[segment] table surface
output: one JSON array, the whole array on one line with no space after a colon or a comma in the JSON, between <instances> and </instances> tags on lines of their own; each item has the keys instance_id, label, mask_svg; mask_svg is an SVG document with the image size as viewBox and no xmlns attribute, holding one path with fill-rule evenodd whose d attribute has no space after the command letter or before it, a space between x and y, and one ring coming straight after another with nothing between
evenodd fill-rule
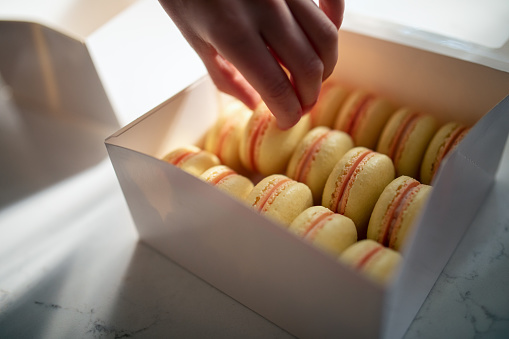
<instances>
[{"instance_id":1,"label":"table surface","mask_svg":"<svg viewBox=\"0 0 509 339\"><path fill-rule=\"evenodd\" d=\"M59 152L48 148L68 142L69 135L61 135L63 139L52 142L57 127L51 117L44 121L27 114L21 121L0 91L0 150L4 155L9 144L27 156L24 161L32 166L29 170L20 171L18 176L34 176L51 184L30 186L27 195L0 206L0 338L45 338L198 337L286 338L292 336L140 242L113 169L104 149L100 161L89 162L74 172L56 173L51 166L34 160L41 159L40 152ZM498 338L509 337L509 220L505 209L509 206L509 147L506 148L496 185L439 278L407 332L404 338L464 338L475 337ZM80 33L84 35L121 124L131 120L200 76L204 70L198 65L192 73L181 75L181 81L149 95L143 103L133 102L132 91L142 91L141 85L121 86L113 80L123 69L114 63L116 53L133 52L136 47L111 44L115 21L129 19L151 6L145 1L140 1L124 11L120 17L101 17L99 25L86 24ZM149 77L152 83L160 84L166 76L179 71L170 68L157 75L146 76L144 68L132 76ZM166 24L176 42L185 46L170 22ZM35 126L41 126L35 135L19 140ZM102 144L104 139L90 136L92 143ZM191 54L188 61L197 65L198 59ZM0 15L7 4L0 2ZM117 3L117 11L124 10L124 5ZM4 175L5 167L0 165L0 173ZM49 182L49 171L55 180ZM66 2L53 0L61 6ZM60 12L60 17L69 18Z\"/></svg>"}]
</instances>

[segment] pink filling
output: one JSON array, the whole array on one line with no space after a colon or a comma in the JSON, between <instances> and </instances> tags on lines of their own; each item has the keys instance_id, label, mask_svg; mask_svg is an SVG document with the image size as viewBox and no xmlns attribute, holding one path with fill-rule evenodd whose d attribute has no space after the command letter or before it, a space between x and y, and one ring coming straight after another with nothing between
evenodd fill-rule
<instances>
[{"instance_id":1,"label":"pink filling","mask_svg":"<svg viewBox=\"0 0 509 339\"><path fill-rule=\"evenodd\" d=\"M222 127L219 134L218 141L218 142L216 146L215 154L219 157L220 161L223 162L222 152L224 148L224 145L225 141L230 134L234 128L235 124L232 120L228 120Z\"/></svg>"},{"instance_id":2,"label":"pink filling","mask_svg":"<svg viewBox=\"0 0 509 339\"><path fill-rule=\"evenodd\" d=\"M360 164L369 154L375 153L367 149L366 151L358 155L354 162L347 171L346 175L344 175L344 180L341 180L341 184L336 187L335 196L335 200L332 205L332 211L343 214L346 207L346 203L349 192L349 186L353 185L356 176L354 174L356 170Z\"/></svg>"},{"instance_id":3,"label":"pink filling","mask_svg":"<svg viewBox=\"0 0 509 339\"><path fill-rule=\"evenodd\" d=\"M214 177L209 180L208 180L210 184L216 185L220 182L228 177L236 174L236 172L232 170L224 170L224 171L217 173L216 174Z\"/></svg>"},{"instance_id":4,"label":"pink filling","mask_svg":"<svg viewBox=\"0 0 509 339\"><path fill-rule=\"evenodd\" d=\"M178 167L182 166L182 164L190 158L197 154L201 152L202 151L198 152L188 151L186 152L184 152L175 158L169 160L170 163Z\"/></svg>"},{"instance_id":5,"label":"pink filling","mask_svg":"<svg viewBox=\"0 0 509 339\"><path fill-rule=\"evenodd\" d=\"M267 192L262 192L264 193L259 202L258 202L257 210L262 211L265 207L265 206L271 197L276 194L277 195L284 184L290 182L291 180L287 178L283 178L278 180Z\"/></svg>"},{"instance_id":6,"label":"pink filling","mask_svg":"<svg viewBox=\"0 0 509 339\"><path fill-rule=\"evenodd\" d=\"M465 135L468 127L462 126L455 129L445 142L443 146L438 154L435 162L432 169L432 178L433 178L440 164L445 157L461 140Z\"/></svg>"},{"instance_id":7,"label":"pink filling","mask_svg":"<svg viewBox=\"0 0 509 339\"><path fill-rule=\"evenodd\" d=\"M251 169L256 172L258 171L258 167L256 161L256 156L258 151L258 147L261 141L261 137L264 133L270 121L270 113L266 113L263 117L260 117L260 120L254 130L249 139L248 147L249 147L248 151L248 155Z\"/></svg>"},{"instance_id":8,"label":"pink filling","mask_svg":"<svg viewBox=\"0 0 509 339\"><path fill-rule=\"evenodd\" d=\"M410 134L413 130L419 119L421 115L418 113L412 113L406 118L396 131L395 136L390 146L389 153L389 157L393 160L396 165L399 159L404 146L406 141L407 141Z\"/></svg>"},{"instance_id":9,"label":"pink filling","mask_svg":"<svg viewBox=\"0 0 509 339\"><path fill-rule=\"evenodd\" d=\"M297 166L294 178L298 181L305 182L315 155L317 153L326 137L328 136L330 132L324 133L315 140L306 151L303 156L300 160Z\"/></svg>"},{"instance_id":10,"label":"pink filling","mask_svg":"<svg viewBox=\"0 0 509 339\"><path fill-rule=\"evenodd\" d=\"M400 190L390 206L383 220L381 228L384 231L380 233L379 242L388 247L394 243L396 235L401 223L401 218L402 212L411 200L411 198L422 186L417 180L409 180L404 187Z\"/></svg>"},{"instance_id":11,"label":"pink filling","mask_svg":"<svg viewBox=\"0 0 509 339\"><path fill-rule=\"evenodd\" d=\"M376 253L377 253L383 249L383 246L377 246L371 250L357 263L356 268L360 270L361 269L374 257Z\"/></svg>"},{"instance_id":12,"label":"pink filling","mask_svg":"<svg viewBox=\"0 0 509 339\"><path fill-rule=\"evenodd\" d=\"M374 99L374 95L367 95L362 99L361 99L357 105L353 110L348 123L343 130L344 131L352 136L354 134L363 115L364 116L371 103Z\"/></svg>"},{"instance_id":13,"label":"pink filling","mask_svg":"<svg viewBox=\"0 0 509 339\"><path fill-rule=\"evenodd\" d=\"M310 222L308 226L303 233L303 237L305 237L311 240L314 238L314 234L324 226L330 219L330 217L334 215L334 213L333 212L329 210L324 212Z\"/></svg>"}]
</instances>

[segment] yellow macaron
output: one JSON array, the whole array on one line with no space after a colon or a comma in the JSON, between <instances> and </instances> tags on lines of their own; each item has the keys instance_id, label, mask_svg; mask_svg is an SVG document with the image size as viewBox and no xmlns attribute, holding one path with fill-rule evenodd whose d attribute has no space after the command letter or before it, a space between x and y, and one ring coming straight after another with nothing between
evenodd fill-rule
<instances>
[{"instance_id":1,"label":"yellow macaron","mask_svg":"<svg viewBox=\"0 0 509 339\"><path fill-rule=\"evenodd\" d=\"M249 108L239 101L234 101L229 103L222 112L211 129L207 132L206 136L204 149L217 155L221 162L223 164L238 172L244 171L240 158L240 150L239 152L240 141L246 124L252 113Z\"/></svg>"},{"instance_id":2,"label":"yellow macaron","mask_svg":"<svg viewBox=\"0 0 509 339\"><path fill-rule=\"evenodd\" d=\"M309 131L297 146L289 162L286 174L291 178L307 185L312 191L315 204L320 204L324 187L327 179L334 166L345 153L353 147L353 142L350 136L342 131L332 130L327 127L316 127Z\"/></svg>"},{"instance_id":3,"label":"yellow macaron","mask_svg":"<svg viewBox=\"0 0 509 339\"><path fill-rule=\"evenodd\" d=\"M408 176L400 176L391 182L384 190L380 196L373 210L369 223L367 233L367 238L374 240L387 247L397 250L401 250L409 233L428 199L432 189L431 186L422 184L418 181Z\"/></svg>"},{"instance_id":4,"label":"yellow macaron","mask_svg":"<svg viewBox=\"0 0 509 339\"><path fill-rule=\"evenodd\" d=\"M216 155L192 145L181 147L170 152L162 158L163 160L172 164L193 175L198 176L210 167L220 165L220 160Z\"/></svg>"},{"instance_id":5,"label":"yellow macaron","mask_svg":"<svg viewBox=\"0 0 509 339\"><path fill-rule=\"evenodd\" d=\"M423 114L415 111L407 107L404 107L395 112L389 120L384 128L379 140L376 151L388 155L393 161L396 171L396 176L406 175L418 179L422 160L427 147L430 141L437 129L437 123L435 118L430 115Z\"/></svg>"},{"instance_id":6,"label":"yellow macaron","mask_svg":"<svg viewBox=\"0 0 509 339\"><path fill-rule=\"evenodd\" d=\"M387 100L377 95L361 90L356 90L349 95L342 107L338 115L334 124L334 129L343 131L351 135L356 146L363 146L371 149L375 149L380 135L387 121L395 110L392 104Z\"/></svg>"},{"instance_id":7,"label":"yellow macaron","mask_svg":"<svg viewBox=\"0 0 509 339\"><path fill-rule=\"evenodd\" d=\"M320 126L325 126L331 128L333 127L338 113L346 99L348 95L348 91L343 87L331 80L327 80L322 86L317 102L310 112L311 123L313 127Z\"/></svg>"},{"instance_id":8,"label":"yellow macaron","mask_svg":"<svg viewBox=\"0 0 509 339\"><path fill-rule=\"evenodd\" d=\"M401 263L402 259L400 253L391 249L387 248L376 242L370 239L365 239L353 244L344 251L339 258L339 260L365 275L374 281L383 285L390 283L393 279Z\"/></svg>"},{"instance_id":9,"label":"yellow macaron","mask_svg":"<svg viewBox=\"0 0 509 339\"><path fill-rule=\"evenodd\" d=\"M262 179L253 189L246 199L247 204L260 213L269 217L288 227L295 218L306 209L312 206L312 195L310 190L306 185L293 180L283 175L275 174Z\"/></svg>"},{"instance_id":10,"label":"yellow macaron","mask_svg":"<svg viewBox=\"0 0 509 339\"><path fill-rule=\"evenodd\" d=\"M266 176L273 174L281 174L285 173L288 162L297 145L310 129L310 125L309 114L304 115L296 125L287 130L282 130L277 127L276 120L265 104L261 103L255 110L248 122L244 131L240 146L240 158L243 165L248 169Z\"/></svg>"},{"instance_id":11,"label":"yellow macaron","mask_svg":"<svg viewBox=\"0 0 509 339\"><path fill-rule=\"evenodd\" d=\"M241 200L244 200L252 190L254 186L251 180L239 174L230 168L224 165L218 165L208 169L200 175L200 178L208 183Z\"/></svg>"},{"instance_id":12,"label":"yellow macaron","mask_svg":"<svg viewBox=\"0 0 509 339\"><path fill-rule=\"evenodd\" d=\"M380 195L384 189L395 177L395 172L393 164L389 157L371 150L364 147L355 147L346 153L337 163L328 177L323 193L322 205L337 213L342 214L353 220L356 226L359 239L365 239L370 216L373 209Z\"/></svg>"},{"instance_id":13,"label":"yellow macaron","mask_svg":"<svg viewBox=\"0 0 509 339\"><path fill-rule=\"evenodd\" d=\"M442 126L435 134L429 144L426 151L422 162L420 174L420 181L425 184L432 184L433 179L440 165L449 152L455 148L468 132L469 128L462 124L455 122L451 122Z\"/></svg>"},{"instance_id":14,"label":"yellow macaron","mask_svg":"<svg viewBox=\"0 0 509 339\"><path fill-rule=\"evenodd\" d=\"M325 251L336 256L342 253L348 247L357 241L357 233L356 228L352 220L342 215L333 212L322 206L314 206L305 210L294 219L289 228L290 232L295 234Z\"/></svg>"}]
</instances>

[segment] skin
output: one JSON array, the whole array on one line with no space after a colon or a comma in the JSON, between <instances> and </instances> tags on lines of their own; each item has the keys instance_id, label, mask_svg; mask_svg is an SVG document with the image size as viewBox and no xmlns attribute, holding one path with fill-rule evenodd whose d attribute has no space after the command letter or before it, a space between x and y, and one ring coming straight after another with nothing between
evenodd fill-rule
<instances>
[{"instance_id":1,"label":"skin","mask_svg":"<svg viewBox=\"0 0 509 339\"><path fill-rule=\"evenodd\" d=\"M262 99L277 119L278 126L284 130L296 124L304 113L310 110L317 100L323 80L329 77L336 65L338 54L338 30L342 22L344 7L344 0L321 0L318 8L311 0L181 0L160 0L161 4L191 46L199 55L218 89L236 97L253 110Z\"/></svg>"}]
</instances>

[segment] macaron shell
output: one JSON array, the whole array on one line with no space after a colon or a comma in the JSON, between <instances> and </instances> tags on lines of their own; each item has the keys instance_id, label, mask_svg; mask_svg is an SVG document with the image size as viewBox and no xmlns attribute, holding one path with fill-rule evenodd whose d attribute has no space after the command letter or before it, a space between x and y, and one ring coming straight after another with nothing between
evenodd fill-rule
<instances>
[{"instance_id":1,"label":"macaron shell","mask_svg":"<svg viewBox=\"0 0 509 339\"><path fill-rule=\"evenodd\" d=\"M198 176L202 174L206 170L214 166L220 165L220 161L217 156L207 151L199 149L198 147L190 145L191 146L182 147L175 150L167 154L163 159L164 160L171 163L172 159L177 154L190 153L194 154L183 160L180 164L176 165L176 166L189 173L193 175Z\"/></svg>"},{"instance_id":2,"label":"macaron shell","mask_svg":"<svg viewBox=\"0 0 509 339\"><path fill-rule=\"evenodd\" d=\"M401 250L408 233L425 204L432 189L429 185L420 184L417 180L407 176L400 176L392 181L383 191L374 208L370 219L367 234L367 238L382 243L387 240L385 245L396 250ZM397 220L391 222L388 218L390 208L399 210ZM383 239L387 228L391 223L394 227L390 235L387 232L386 240ZM403 201L399 200L404 193L408 193L407 199ZM407 191L407 187L412 190Z\"/></svg>"},{"instance_id":3,"label":"macaron shell","mask_svg":"<svg viewBox=\"0 0 509 339\"><path fill-rule=\"evenodd\" d=\"M406 240L414 228L415 223L428 200L429 197L432 191L432 187L428 185L422 185L420 189L417 194L413 198L411 204L403 211L402 220L399 231L396 234L395 240L391 247L397 251L401 251L403 249Z\"/></svg>"},{"instance_id":4,"label":"macaron shell","mask_svg":"<svg viewBox=\"0 0 509 339\"><path fill-rule=\"evenodd\" d=\"M371 149L375 149L383 129L385 125L395 110L392 104L388 101L381 97L370 94L364 91L359 90L350 94L338 115L334 125L334 129L345 131L351 135L356 146L363 146ZM368 97L371 97L370 101L362 115L358 117L353 129L349 130L350 121L353 117L355 108Z\"/></svg>"},{"instance_id":5,"label":"macaron shell","mask_svg":"<svg viewBox=\"0 0 509 339\"><path fill-rule=\"evenodd\" d=\"M297 216L291 224L289 230L299 236L311 241L314 245L331 254L338 255L344 251L349 246L357 241L357 232L354 224L352 220L342 215L333 213L328 209L322 206L314 206L307 209ZM316 222L317 218L322 218L326 216L320 229L315 229L309 230L310 224Z\"/></svg>"},{"instance_id":6,"label":"macaron shell","mask_svg":"<svg viewBox=\"0 0 509 339\"><path fill-rule=\"evenodd\" d=\"M382 133L377 147L377 151L390 156L393 161L396 171L396 176L404 175L419 179L421 164L426 150L431 140L437 129L437 123L435 118L429 115L422 114L416 117L415 123L412 128L402 135L400 140L401 144L399 144L391 157L391 148L398 130L402 124L413 112L410 108L401 108L388 121Z\"/></svg>"},{"instance_id":7,"label":"macaron shell","mask_svg":"<svg viewBox=\"0 0 509 339\"><path fill-rule=\"evenodd\" d=\"M225 177L212 185L216 186L219 189L241 200L245 200L248 195L252 190L254 186L252 182L247 178L243 176L236 173L234 173ZM228 167L223 165L219 165L208 169L199 177L208 182L215 181L218 176L222 176L224 172L225 173L231 173L232 170Z\"/></svg>"},{"instance_id":8,"label":"macaron shell","mask_svg":"<svg viewBox=\"0 0 509 339\"><path fill-rule=\"evenodd\" d=\"M311 123L313 127L320 126L324 126L332 128L336 119L338 113L348 95L348 91L344 88L334 83L328 83L323 86L317 102L310 113L311 119Z\"/></svg>"},{"instance_id":9,"label":"macaron shell","mask_svg":"<svg viewBox=\"0 0 509 339\"><path fill-rule=\"evenodd\" d=\"M268 186L273 184L279 180L289 179L289 183L284 185L284 188L271 197L270 202L259 212L288 227L295 218L306 209L312 206L312 195L310 190L306 185L290 179L283 175L276 174L267 177L260 181L253 189L246 199L247 203L254 207L256 203L260 200L267 190Z\"/></svg>"},{"instance_id":10,"label":"macaron shell","mask_svg":"<svg viewBox=\"0 0 509 339\"><path fill-rule=\"evenodd\" d=\"M399 253L390 249L386 248L374 241L369 239L365 239L357 242L346 249L340 257L340 261L345 263L360 271L376 282L385 285L392 281L396 272L400 265L402 258ZM371 256L366 260L366 259L371 253ZM366 262L361 264L362 260Z\"/></svg>"},{"instance_id":11,"label":"macaron shell","mask_svg":"<svg viewBox=\"0 0 509 339\"><path fill-rule=\"evenodd\" d=\"M435 173L440 164L441 161L437 161L437 157L441 149L444 145L449 137L453 134L456 129L464 127L460 124L455 122L450 122L450 123L443 125L435 134L429 144L426 151L422 162L420 174L420 179L421 183L425 184L430 185L433 179Z\"/></svg>"},{"instance_id":12,"label":"macaron shell","mask_svg":"<svg viewBox=\"0 0 509 339\"><path fill-rule=\"evenodd\" d=\"M348 134L325 127L316 127L308 132L296 148L289 162L286 175L295 180L305 183L311 190L313 194L313 199L315 204L320 204L324 187L328 177L335 165L344 154L353 147L353 141ZM301 169L301 174L298 179L298 167L302 161L303 157L307 157L309 150L314 147L315 143L320 137L319 146L313 156L311 163L306 165L307 169Z\"/></svg>"},{"instance_id":13,"label":"macaron shell","mask_svg":"<svg viewBox=\"0 0 509 339\"><path fill-rule=\"evenodd\" d=\"M245 171L240 159L240 152L239 150L241 137L247 123L252 113L252 111L243 104L239 102L231 102L207 134L205 141L205 150L217 155L221 162L238 172Z\"/></svg>"},{"instance_id":14,"label":"macaron shell","mask_svg":"<svg viewBox=\"0 0 509 339\"><path fill-rule=\"evenodd\" d=\"M377 201L384 188L395 178L395 171L391 160L385 155L379 153L373 152L374 154L361 168L356 170L356 174L349 184L349 192L347 198L345 209L343 214L353 220L356 226L359 239L365 239L370 216ZM349 168L353 158L357 157L361 153L368 150L363 147L356 147L345 154L336 165L329 176L324 189L322 205L328 208L332 208L333 196L341 176L345 173L345 168Z\"/></svg>"},{"instance_id":15,"label":"macaron shell","mask_svg":"<svg viewBox=\"0 0 509 339\"><path fill-rule=\"evenodd\" d=\"M288 130L282 130L277 127L276 120L265 104L261 104L254 112L247 124L241 142L240 155L243 165L250 170L260 173L265 176L273 174L283 174L294 151L298 144L310 129L310 119L309 114L303 116L297 124ZM253 140L254 136L256 140Z\"/></svg>"}]
</instances>

